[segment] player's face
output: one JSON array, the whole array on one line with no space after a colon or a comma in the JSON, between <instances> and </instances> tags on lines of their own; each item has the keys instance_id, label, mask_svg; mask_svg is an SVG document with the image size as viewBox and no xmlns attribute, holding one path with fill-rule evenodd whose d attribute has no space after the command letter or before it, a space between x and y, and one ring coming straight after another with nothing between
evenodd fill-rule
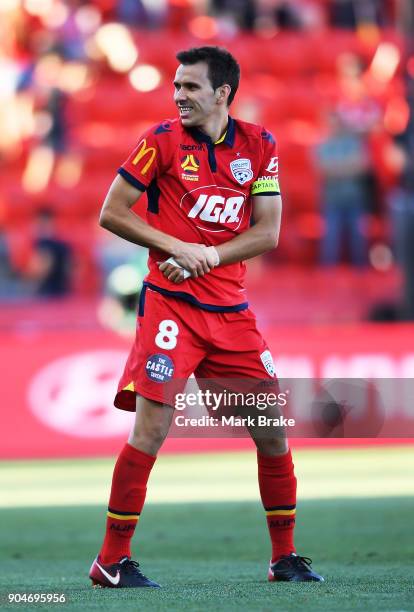
<instances>
[{"instance_id":1,"label":"player's face","mask_svg":"<svg viewBox=\"0 0 414 612\"><path fill-rule=\"evenodd\" d=\"M179 110L180 117L182 124L186 127L202 126L208 120L214 117L219 111L217 90L214 90L208 76L208 66L205 62L201 62L191 65L180 65L177 70L174 82L175 91L174 94L174 100Z\"/></svg>"}]
</instances>

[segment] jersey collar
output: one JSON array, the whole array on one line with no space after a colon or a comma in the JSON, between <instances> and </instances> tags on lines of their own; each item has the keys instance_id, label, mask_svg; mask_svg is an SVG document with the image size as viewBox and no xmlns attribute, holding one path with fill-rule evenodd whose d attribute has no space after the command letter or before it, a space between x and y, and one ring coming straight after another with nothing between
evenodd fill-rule
<instances>
[{"instance_id":1,"label":"jersey collar","mask_svg":"<svg viewBox=\"0 0 414 612\"><path fill-rule=\"evenodd\" d=\"M230 147L234 147L235 131L235 120L229 116L228 119L227 129L223 140L220 139L217 143L213 143L210 137L206 134L196 127L190 128L188 130L196 141L202 143L211 144L209 145L219 144L223 143Z\"/></svg>"}]
</instances>

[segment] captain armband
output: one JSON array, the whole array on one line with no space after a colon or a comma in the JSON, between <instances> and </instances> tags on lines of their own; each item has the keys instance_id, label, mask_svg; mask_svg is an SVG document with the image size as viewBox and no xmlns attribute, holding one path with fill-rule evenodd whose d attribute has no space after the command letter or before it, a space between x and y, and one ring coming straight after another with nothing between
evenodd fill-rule
<instances>
[{"instance_id":1,"label":"captain armband","mask_svg":"<svg viewBox=\"0 0 414 612\"><path fill-rule=\"evenodd\" d=\"M268 178L260 178L253 183L251 193L252 196L257 195L264 194L262 195L269 194L280 194L280 188L278 179L273 177Z\"/></svg>"}]
</instances>

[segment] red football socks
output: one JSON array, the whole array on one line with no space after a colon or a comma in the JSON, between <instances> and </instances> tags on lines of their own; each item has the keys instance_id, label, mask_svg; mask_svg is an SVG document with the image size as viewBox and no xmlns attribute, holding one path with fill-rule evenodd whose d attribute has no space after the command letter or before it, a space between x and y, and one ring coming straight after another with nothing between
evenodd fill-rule
<instances>
[{"instance_id":1,"label":"red football socks","mask_svg":"<svg viewBox=\"0 0 414 612\"><path fill-rule=\"evenodd\" d=\"M146 485L152 468L157 458L147 454L126 443L120 454L114 468L111 491L107 515L106 533L100 554L101 563L108 564L117 562L124 556L131 557L130 544L144 504L147 489Z\"/></svg>"},{"instance_id":2,"label":"red football socks","mask_svg":"<svg viewBox=\"0 0 414 612\"><path fill-rule=\"evenodd\" d=\"M296 504L296 478L294 474L294 468L290 449L286 454L278 456L267 456L257 453L259 486L262 502L266 512L267 521L272 547L272 562L276 561L282 556L295 552L293 537L294 533Z\"/></svg>"}]
</instances>

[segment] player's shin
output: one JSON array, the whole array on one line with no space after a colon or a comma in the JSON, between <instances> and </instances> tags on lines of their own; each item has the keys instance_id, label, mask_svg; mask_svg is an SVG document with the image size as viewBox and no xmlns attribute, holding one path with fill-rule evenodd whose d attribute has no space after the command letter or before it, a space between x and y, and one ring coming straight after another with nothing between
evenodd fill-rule
<instances>
[{"instance_id":1,"label":"player's shin","mask_svg":"<svg viewBox=\"0 0 414 612\"><path fill-rule=\"evenodd\" d=\"M156 458L141 451L126 443L118 458L114 470L110 497L107 515L106 532L100 555L101 560L104 564L117 563L121 557L131 557L130 544L145 501L148 479Z\"/></svg>"},{"instance_id":2,"label":"player's shin","mask_svg":"<svg viewBox=\"0 0 414 612\"><path fill-rule=\"evenodd\" d=\"M296 478L294 474L294 468L290 449L284 455L269 456L257 452L258 472L259 487L262 501L265 510L272 547L272 562L295 551L294 542L294 535L296 504Z\"/></svg>"}]
</instances>

